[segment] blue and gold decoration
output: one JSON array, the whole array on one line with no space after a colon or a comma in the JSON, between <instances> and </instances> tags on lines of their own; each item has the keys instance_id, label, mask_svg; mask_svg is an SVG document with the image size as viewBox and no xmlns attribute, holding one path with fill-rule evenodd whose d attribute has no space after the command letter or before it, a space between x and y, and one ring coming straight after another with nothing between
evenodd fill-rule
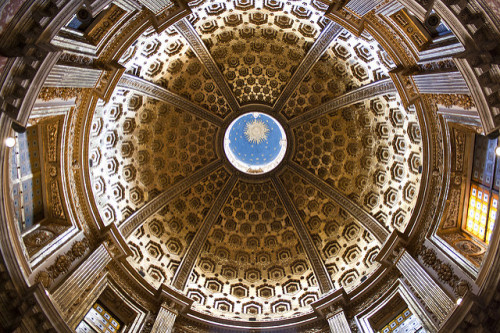
<instances>
[{"instance_id":1,"label":"blue and gold decoration","mask_svg":"<svg viewBox=\"0 0 500 333\"><path fill-rule=\"evenodd\" d=\"M286 149L286 136L284 131L280 124L272 117L262 113L252 112L243 115L237 118L227 129L225 139L225 149L229 160L239 169L248 173L261 173L269 171L277 165L281 160L277 161L278 157L282 158Z\"/></svg>"}]
</instances>

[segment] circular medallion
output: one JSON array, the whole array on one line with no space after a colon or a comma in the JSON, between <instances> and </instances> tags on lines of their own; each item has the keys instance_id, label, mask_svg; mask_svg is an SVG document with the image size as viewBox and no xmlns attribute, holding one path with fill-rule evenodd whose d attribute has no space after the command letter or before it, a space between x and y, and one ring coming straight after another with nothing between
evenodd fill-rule
<instances>
[{"instance_id":1,"label":"circular medallion","mask_svg":"<svg viewBox=\"0 0 500 333\"><path fill-rule=\"evenodd\" d=\"M230 124L225 133L224 140L224 150L227 157L231 164L239 170L248 174L262 174L270 171L279 165L284 158L287 146L286 134L283 128L277 120L270 116L263 113L256 112L252 112L241 115Z\"/></svg>"}]
</instances>

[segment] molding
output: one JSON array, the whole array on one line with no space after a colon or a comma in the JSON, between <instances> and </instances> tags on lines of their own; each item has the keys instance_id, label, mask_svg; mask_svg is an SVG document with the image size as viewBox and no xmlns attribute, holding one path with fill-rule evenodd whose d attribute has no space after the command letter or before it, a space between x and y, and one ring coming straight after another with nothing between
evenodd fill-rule
<instances>
[{"instance_id":1,"label":"molding","mask_svg":"<svg viewBox=\"0 0 500 333\"><path fill-rule=\"evenodd\" d=\"M343 287L338 288L340 289L335 289L333 292L329 293L315 301L310 304L318 315L326 317L329 314L333 312L333 308L339 307L343 308L349 300L349 298Z\"/></svg>"},{"instance_id":2,"label":"molding","mask_svg":"<svg viewBox=\"0 0 500 333\"><path fill-rule=\"evenodd\" d=\"M219 127L222 125L222 120L217 116L212 113L180 96L177 95L154 83L149 82L141 78L128 74L124 74L118 82L117 87L134 90L145 95L171 104L176 107L180 108L191 113L196 116L206 120Z\"/></svg>"},{"instance_id":3,"label":"molding","mask_svg":"<svg viewBox=\"0 0 500 333\"><path fill-rule=\"evenodd\" d=\"M380 263L387 266L392 266L398 261L401 254L402 249L404 249L406 245L403 234L396 230L394 230L389 236L385 242L384 245L376 257L375 260Z\"/></svg>"},{"instance_id":4,"label":"molding","mask_svg":"<svg viewBox=\"0 0 500 333\"><path fill-rule=\"evenodd\" d=\"M185 254L183 259L176 272L172 280L172 286L180 290L184 289L185 284L194 265L195 261L204 245L210 230L216 221L219 214L230 194L238 179L239 178L233 174L226 183L210 209L202 225L198 230Z\"/></svg>"},{"instance_id":5,"label":"molding","mask_svg":"<svg viewBox=\"0 0 500 333\"><path fill-rule=\"evenodd\" d=\"M319 286L322 292L325 293L332 289L333 289L333 284L323 261L317 250L315 245L296 208L286 190L282 182L278 178L274 176L271 180L279 195L284 205L298 235L301 241L303 247L311 264Z\"/></svg>"},{"instance_id":6,"label":"molding","mask_svg":"<svg viewBox=\"0 0 500 333\"><path fill-rule=\"evenodd\" d=\"M309 51L304 58L283 90L273 107L273 111L276 113L280 112L287 101L293 93L298 85L300 84L317 61L331 44L340 34L344 29L343 27L331 21L323 30L320 35L316 40Z\"/></svg>"},{"instance_id":7,"label":"molding","mask_svg":"<svg viewBox=\"0 0 500 333\"><path fill-rule=\"evenodd\" d=\"M371 232L376 239L383 245L389 235L389 233L382 224L381 224L372 216L347 197L340 192L312 174L308 171L294 162L289 162L289 169L300 175L312 185L314 186L329 197L346 210L370 232Z\"/></svg>"},{"instance_id":8,"label":"molding","mask_svg":"<svg viewBox=\"0 0 500 333\"><path fill-rule=\"evenodd\" d=\"M233 112L237 112L239 110L240 106L227 82L216 63L212 57L209 51L196 31L187 18L184 18L173 24L176 29L185 39L199 59L206 68L229 105Z\"/></svg>"},{"instance_id":9,"label":"molding","mask_svg":"<svg viewBox=\"0 0 500 333\"><path fill-rule=\"evenodd\" d=\"M166 307L171 309L171 311L176 311L179 313L183 313L189 310L191 306L194 301L190 298L189 298L181 292L172 288L166 284L162 284L158 290L158 298L164 303L168 303Z\"/></svg>"},{"instance_id":10,"label":"molding","mask_svg":"<svg viewBox=\"0 0 500 333\"><path fill-rule=\"evenodd\" d=\"M289 123L290 128L296 127L306 122L308 122L332 111L353 104L378 96L397 92L396 88L392 80L388 78L383 80L377 81L361 87L354 90L325 103L290 120Z\"/></svg>"},{"instance_id":11,"label":"molding","mask_svg":"<svg viewBox=\"0 0 500 333\"><path fill-rule=\"evenodd\" d=\"M142 206L139 210L135 212L122 223L119 227L119 229L125 239L129 237L140 225L142 225L147 218L159 210L177 196L185 191L208 175L209 175L222 166L222 160L216 160L197 171L189 177L185 178L175 185L174 185L147 203Z\"/></svg>"}]
</instances>

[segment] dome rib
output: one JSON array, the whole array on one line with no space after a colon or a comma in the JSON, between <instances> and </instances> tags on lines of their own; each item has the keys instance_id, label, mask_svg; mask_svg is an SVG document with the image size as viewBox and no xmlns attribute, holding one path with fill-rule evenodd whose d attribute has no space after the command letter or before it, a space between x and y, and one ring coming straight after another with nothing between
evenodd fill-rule
<instances>
[{"instance_id":1,"label":"dome rib","mask_svg":"<svg viewBox=\"0 0 500 333\"><path fill-rule=\"evenodd\" d=\"M136 91L146 96L162 101L167 102L175 106L196 116L206 120L219 127L222 125L222 121L219 116L192 102L183 97L164 88L157 84L130 74L124 74L119 81L118 86L120 88L128 89Z\"/></svg>"},{"instance_id":2,"label":"dome rib","mask_svg":"<svg viewBox=\"0 0 500 333\"><path fill-rule=\"evenodd\" d=\"M397 91L392 79L388 78L382 80L376 81L360 87L354 90L344 94L332 100L326 102L298 116L291 119L288 123L291 129L298 126L329 113L333 110L337 110L350 105L355 104L364 100L383 95L397 92Z\"/></svg>"},{"instance_id":3,"label":"dome rib","mask_svg":"<svg viewBox=\"0 0 500 333\"><path fill-rule=\"evenodd\" d=\"M125 239L127 238L149 218L179 195L192 187L206 176L211 174L222 167L222 161L218 159L198 170L188 177L185 178L176 185L172 186L147 203L125 220L119 227L119 229Z\"/></svg>"},{"instance_id":4,"label":"dome rib","mask_svg":"<svg viewBox=\"0 0 500 333\"><path fill-rule=\"evenodd\" d=\"M191 47L197 56L202 62L215 82L224 97L230 106L233 112L237 112L239 110L240 106L228 84L201 38L187 18L183 18L173 25L185 39Z\"/></svg>"},{"instance_id":5,"label":"dome rib","mask_svg":"<svg viewBox=\"0 0 500 333\"><path fill-rule=\"evenodd\" d=\"M172 285L178 289L182 290L186 284L189 275L193 269L196 260L208 236L209 232L212 228L237 181L238 177L234 173L226 183L210 209L202 225L196 233L189 247L176 272L172 282Z\"/></svg>"},{"instance_id":6,"label":"dome rib","mask_svg":"<svg viewBox=\"0 0 500 333\"><path fill-rule=\"evenodd\" d=\"M342 32L344 28L334 22L330 22L324 29L314 43L311 48L307 53L304 58L283 90L275 103L272 110L277 113L281 112L286 103L297 87L304 79L326 50L331 44Z\"/></svg>"},{"instance_id":7,"label":"dome rib","mask_svg":"<svg viewBox=\"0 0 500 333\"><path fill-rule=\"evenodd\" d=\"M335 188L326 183L316 176L296 163L292 161L289 164L289 169L294 171L296 173L301 175L311 184L334 201L345 209L359 222L376 237L380 244L383 244L389 235L389 233L382 224L364 210L356 203L343 194Z\"/></svg>"},{"instance_id":8,"label":"dome rib","mask_svg":"<svg viewBox=\"0 0 500 333\"><path fill-rule=\"evenodd\" d=\"M332 289L333 289L333 284L323 261L318 253L309 233L306 228L293 202L287 192L282 182L276 176L272 176L272 181L276 189L278 194L282 201L296 231L299 236L301 243L312 266L313 271L316 276L319 286L322 292L325 293Z\"/></svg>"}]
</instances>

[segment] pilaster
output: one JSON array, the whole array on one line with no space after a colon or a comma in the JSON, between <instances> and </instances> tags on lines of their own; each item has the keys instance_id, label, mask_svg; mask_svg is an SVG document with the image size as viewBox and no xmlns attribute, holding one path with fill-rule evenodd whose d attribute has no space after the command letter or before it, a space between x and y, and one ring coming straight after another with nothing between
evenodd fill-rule
<instances>
[{"instance_id":1,"label":"pilaster","mask_svg":"<svg viewBox=\"0 0 500 333\"><path fill-rule=\"evenodd\" d=\"M358 15L362 17L363 16L372 10L376 8L375 7L381 3L381 0L351 0L344 6L349 9Z\"/></svg>"},{"instance_id":2,"label":"pilaster","mask_svg":"<svg viewBox=\"0 0 500 333\"><path fill-rule=\"evenodd\" d=\"M469 89L461 73L457 71L452 72L441 72L421 73L413 75L413 79L420 93L425 94L470 94Z\"/></svg>"},{"instance_id":3,"label":"pilaster","mask_svg":"<svg viewBox=\"0 0 500 333\"><path fill-rule=\"evenodd\" d=\"M113 259L105 244L100 244L52 293L52 298L58 306L62 315L71 326L76 325L76 320L81 318L91 305L92 299L91 294L99 294L97 290L100 285L100 280L106 276L105 267Z\"/></svg>"},{"instance_id":4,"label":"pilaster","mask_svg":"<svg viewBox=\"0 0 500 333\"><path fill-rule=\"evenodd\" d=\"M50 72L44 84L45 87L61 87L84 88L94 88L103 70L90 67L79 67L66 65L56 64Z\"/></svg>"},{"instance_id":5,"label":"pilaster","mask_svg":"<svg viewBox=\"0 0 500 333\"><path fill-rule=\"evenodd\" d=\"M168 333L172 332L176 317L177 317L178 313L175 309L170 306L170 302L164 301L161 306L151 331L151 333L164 333L162 332Z\"/></svg>"},{"instance_id":6,"label":"pilaster","mask_svg":"<svg viewBox=\"0 0 500 333\"><path fill-rule=\"evenodd\" d=\"M447 317L453 310L455 306L453 301L420 265L406 250L403 250L401 255L396 265L408 283L412 292L425 306L435 317L436 321L440 324L444 322Z\"/></svg>"},{"instance_id":7,"label":"pilaster","mask_svg":"<svg viewBox=\"0 0 500 333\"><path fill-rule=\"evenodd\" d=\"M331 333L351 333L351 329L350 328L344 312L342 308L338 308L336 311L328 315L327 318Z\"/></svg>"}]
</instances>

